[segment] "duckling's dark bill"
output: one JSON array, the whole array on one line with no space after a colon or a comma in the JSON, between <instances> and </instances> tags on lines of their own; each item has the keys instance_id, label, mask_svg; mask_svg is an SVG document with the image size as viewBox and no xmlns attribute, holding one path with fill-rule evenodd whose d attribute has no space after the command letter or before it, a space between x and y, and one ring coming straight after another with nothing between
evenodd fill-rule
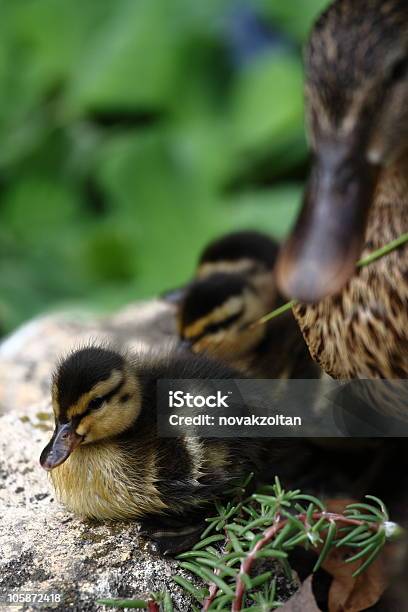
<instances>
[{"instance_id":1,"label":"duckling's dark bill","mask_svg":"<svg viewBox=\"0 0 408 612\"><path fill-rule=\"evenodd\" d=\"M52 438L49 443L42 452L40 459L40 464L44 469L49 471L62 464L82 441L83 437L76 433L71 423L66 423L57 425Z\"/></svg>"},{"instance_id":2,"label":"duckling's dark bill","mask_svg":"<svg viewBox=\"0 0 408 612\"><path fill-rule=\"evenodd\" d=\"M283 248L277 263L277 276L279 288L289 297L297 299L302 302L315 302L340 291L355 271L355 265L361 254L369 209L372 201L375 185L376 167L363 160L344 158L338 161L317 160L313 169L301 212L291 236Z\"/></svg>"}]
</instances>

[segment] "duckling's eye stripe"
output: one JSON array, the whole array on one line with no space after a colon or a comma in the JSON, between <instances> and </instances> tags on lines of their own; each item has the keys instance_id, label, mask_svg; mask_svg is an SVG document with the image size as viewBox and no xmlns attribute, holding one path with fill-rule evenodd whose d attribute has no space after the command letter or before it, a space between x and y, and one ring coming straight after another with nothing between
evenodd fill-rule
<instances>
[{"instance_id":1,"label":"duckling's eye stripe","mask_svg":"<svg viewBox=\"0 0 408 612\"><path fill-rule=\"evenodd\" d=\"M210 334L216 333L216 332L227 328L235 322L242 316L244 310L242 307L238 312L234 314L219 322L207 325L201 333L194 337L189 339L194 343L200 340L207 335Z\"/></svg>"},{"instance_id":2,"label":"duckling's eye stripe","mask_svg":"<svg viewBox=\"0 0 408 612\"><path fill-rule=\"evenodd\" d=\"M221 329L228 327L235 322L242 316L244 308L241 308L238 312L234 314L219 322L213 324L209 324L205 329L205 333L213 333Z\"/></svg>"},{"instance_id":3,"label":"duckling's eye stripe","mask_svg":"<svg viewBox=\"0 0 408 612\"><path fill-rule=\"evenodd\" d=\"M88 407L86 411L80 416L82 417L87 415L93 411L99 408L104 402L108 401L117 393L118 393L124 384L125 380L121 380L113 389L106 394L102 396L95 398L91 399L89 403L88 402Z\"/></svg>"}]
</instances>

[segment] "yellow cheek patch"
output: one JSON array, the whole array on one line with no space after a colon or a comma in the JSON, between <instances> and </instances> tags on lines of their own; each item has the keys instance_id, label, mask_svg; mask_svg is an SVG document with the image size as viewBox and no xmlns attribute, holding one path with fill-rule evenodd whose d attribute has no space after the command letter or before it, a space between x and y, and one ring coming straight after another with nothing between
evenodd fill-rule
<instances>
[{"instance_id":1,"label":"yellow cheek patch","mask_svg":"<svg viewBox=\"0 0 408 612\"><path fill-rule=\"evenodd\" d=\"M217 324L238 313L242 310L244 304L241 296L234 296L230 298L220 306L216 308L205 316L201 318L185 328L183 333L186 338L193 338L202 334L207 326L213 324Z\"/></svg>"},{"instance_id":2,"label":"yellow cheek patch","mask_svg":"<svg viewBox=\"0 0 408 612\"><path fill-rule=\"evenodd\" d=\"M107 404L100 409L90 413L82 418L76 430L79 435L86 436L85 443L106 439L121 433L130 427L138 417L141 409L141 393L138 381L134 379L130 372L125 372L125 381L118 394L112 397ZM128 402L122 403L119 398L124 395L129 395L130 398ZM121 378L116 383L120 382Z\"/></svg>"},{"instance_id":3,"label":"yellow cheek patch","mask_svg":"<svg viewBox=\"0 0 408 612\"><path fill-rule=\"evenodd\" d=\"M82 436L85 436L92 427L95 420L94 415L89 414L91 415L88 415L82 419L79 425L76 429L76 433L77 433Z\"/></svg>"}]
</instances>

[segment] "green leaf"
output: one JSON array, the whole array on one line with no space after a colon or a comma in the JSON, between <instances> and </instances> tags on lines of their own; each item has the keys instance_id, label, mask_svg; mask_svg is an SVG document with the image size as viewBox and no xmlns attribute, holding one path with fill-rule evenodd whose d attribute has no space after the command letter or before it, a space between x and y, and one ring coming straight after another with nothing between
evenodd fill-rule
<instances>
[{"instance_id":1,"label":"green leaf","mask_svg":"<svg viewBox=\"0 0 408 612\"><path fill-rule=\"evenodd\" d=\"M323 529L323 525L326 523L328 523L327 527L328 525L329 527L330 522L332 522L327 519L327 517L322 516L317 522L312 525L312 530L313 532L317 532Z\"/></svg>"},{"instance_id":2,"label":"green leaf","mask_svg":"<svg viewBox=\"0 0 408 612\"><path fill-rule=\"evenodd\" d=\"M196 559L196 563L210 567L210 568L218 570L224 574L231 577L236 577L236 572L232 569L224 564L221 560L212 558L206 558L202 557Z\"/></svg>"},{"instance_id":3,"label":"green leaf","mask_svg":"<svg viewBox=\"0 0 408 612\"><path fill-rule=\"evenodd\" d=\"M288 554L287 552L279 550L271 549L265 549L258 551L256 554L256 558L267 558L271 557L281 559L283 559L287 558Z\"/></svg>"},{"instance_id":4,"label":"green leaf","mask_svg":"<svg viewBox=\"0 0 408 612\"><path fill-rule=\"evenodd\" d=\"M263 584L268 581L272 577L273 573L269 571L255 577L251 579L252 584L252 588L255 588Z\"/></svg>"},{"instance_id":5,"label":"green leaf","mask_svg":"<svg viewBox=\"0 0 408 612\"><path fill-rule=\"evenodd\" d=\"M274 549L275 548L279 548L283 543L292 531L293 529L293 524L291 523L287 523L282 529L277 536L273 542Z\"/></svg>"},{"instance_id":6,"label":"green leaf","mask_svg":"<svg viewBox=\"0 0 408 612\"><path fill-rule=\"evenodd\" d=\"M228 529L228 536L231 542L233 549L237 552L241 553L243 552L243 548L233 531Z\"/></svg>"},{"instance_id":7,"label":"green leaf","mask_svg":"<svg viewBox=\"0 0 408 612\"><path fill-rule=\"evenodd\" d=\"M296 535L282 544L282 547L286 549L290 549L300 544L309 539L309 537L307 533L303 533Z\"/></svg>"},{"instance_id":8,"label":"green leaf","mask_svg":"<svg viewBox=\"0 0 408 612\"><path fill-rule=\"evenodd\" d=\"M211 544L215 542L225 540L225 536L221 535L213 535L208 537L201 540L196 544L194 545L193 550L198 550L204 548L210 544Z\"/></svg>"},{"instance_id":9,"label":"green leaf","mask_svg":"<svg viewBox=\"0 0 408 612\"><path fill-rule=\"evenodd\" d=\"M372 562L376 559L383 549L383 544L381 543L378 547L373 550L372 552L358 569L353 573L353 577L357 577L363 573Z\"/></svg>"},{"instance_id":10,"label":"green leaf","mask_svg":"<svg viewBox=\"0 0 408 612\"><path fill-rule=\"evenodd\" d=\"M163 612L173 612L173 606L170 594L167 591L164 595L163 602Z\"/></svg>"},{"instance_id":11,"label":"green leaf","mask_svg":"<svg viewBox=\"0 0 408 612\"><path fill-rule=\"evenodd\" d=\"M364 496L368 499L375 501L380 507L382 513L386 521L390 520L389 519L389 514L385 505L382 501L382 500L374 496L370 495L368 495Z\"/></svg>"},{"instance_id":12,"label":"green leaf","mask_svg":"<svg viewBox=\"0 0 408 612\"><path fill-rule=\"evenodd\" d=\"M269 521L270 523L270 517L266 516L265 516L258 518L253 521L249 522L242 530L241 532L241 536L242 536L248 531L253 529L254 528L266 525Z\"/></svg>"},{"instance_id":13,"label":"green leaf","mask_svg":"<svg viewBox=\"0 0 408 612\"><path fill-rule=\"evenodd\" d=\"M104 605L109 607L124 608L128 608L145 609L148 607L148 603L143 600L121 599L101 599L96 601L99 605Z\"/></svg>"},{"instance_id":14,"label":"green leaf","mask_svg":"<svg viewBox=\"0 0 408 612\"><path fill-rule=\"evenodd\" d=\"M371 513L375 515L380 521L384 521L384 515L377 509L370 505L362 503L355 503L347 506L346 511L353 510L358 510L362 509L367 510Z\"/></svg>"},{"instance_id":15,"label":"green leaf","mask_svg":"<svg viewBox=\"0 0 408 612\"><path fill-rule=\"evenodd\" d=\"M214 519L211 519L211 523L209 520L210 519L205 519L210 523L206 528L201 535L201 539L205 539L211 531L215 528L217 524L218 518Z\"/></svg>"},{"instance_id":16,"label":"green leaf","mask_svg":"<svg viewBox=\"0 0 408 612\"><path fill-rule=\"evenodd\" d=\"M322 564L325 560L329 552L333 542L336 532L336 523L332 520L329 525L324 543L317 561L312 571L315 572L320 568Z\"/></svg>"},{"instance_id":17,"label":"green leaf","mask_svg":"<svg viewBox=\"0 0 408 612\"><path fill-rule=\"evenodd\" d=\"M230 524L226 525L226 529L230 534L230 532L234 532L240 535L243 527L235 523L228 523Z\"/></svg>"},{"instance_id":18,"label":"green leaf","mask_svg":"<svg viewBox=\"0 0 408 612\"><path fill-rule=\"evenodd\" d=\"M176 583L188 592L201 604L206 596L207 596L208 592L203 589L198 589L189 581L183 577L177 575L173 575L172 578L175 583Z\"/></svg>"},{"instance_id":19,"label":"green leaf","mask_svg":"<svg viewBox=\"0 0 408 612\"><path fill-rule=\"evenodd\" d=\"M198 557L210 559L219 560L219 557L207 551L204 551L200 549L198 550L193 550L182 553L178 555L177 555L176 559L181 560L191 558L198 558Z\"/></svg>"},{"instance_id":20,"label":"green leaf","mask_svg":"<svg viewBox=\"0 0 408 612\"><path fill-rule=\"evenodd\" d=\"M215 609L218 610L225 610L225 606L230 603L233 599L233 596L229 595L222 595L217 597L215 601L216 605ZM229 605L228 610L230 607ZM209 608L212 609L214 608Z\"/></svg>"},{"instance_id":21,"label":"green leaf","mask_svg":"<svg viewBox=\"0 0 408 612\"><path fill-rule=\"evenodd\" d=\"M276 497L260 494L253 494L253 499L261 503L266 504L264 505L276 506L278 502L277 501Z\"/></svg>"},{"instance_id":22,"label":"green leaf","mask_svg":"<svg viewBox=\"0 0 408 612\"><path fill-rule=\"evenodd\" d=\"M214 583L226 594L232 595L233 591L229 585L223 580L220 577L203 567L200 567L195 564L188 562L183 562L179 565L184 569L186 569L194 573L209 584Z\"/></svg>"},{"instance_id":23,"label":"green leaf","mask_svg":"<svg viewBox=\"0 0 408 612\"><path fill-rule=\"evenodd\" d=\"M275 476L275 482L274 486L276 493L277 496L282 496L283 494L283 490L281 486L280 480L278 476Z\"/></svg>"},{"instance_id":24,"label":"green leaf","mask_svg":"<svg viewBox=\"0 0 408 612\"><path fill-rule=\"evenodd\" d=\"M383 539L383 531L381 528L379 531L375 533L370 537L366 538L365 540L356 542L352 542L352 544L356 547L360 547L368 545L374 542L377 542Z\"/></svg>"},{"instance_id":25,"label":"green leaf","mask_svg":"<svg viewBox=\"0 0 408 612\"><path fill-rule=\"evenodd\" d=\"M356 512L356 510L345 510L345 515L349 518L361 521L364 521L368 523L378 523L378 517L375 515L371 514L367 514L367 515Z\"/></svg>"},{"instance_id":26,"label":"green leaf","mask_svg":"<svg viewBox=\"0 0 408 612\"><path fill-rule=\"evenodd\" d=\"M361 551L354 555L355 556L350 557L345 560L345 563L351 563L365 556L372 551L372 550L377 548L375 544L370 544Z\"/></svg>"},{"instance_id":27,"label":"green leaf","mask_svg":"<svg viewBox=\"0 0 408 612\"><path fill-rule=\"evenodd\" d=\"M302 532L306 529L304 523L295 516L289 512L287 512L284 510L282 510L282 515L286 517L293 527L293 528L301 530Z\"/></svg>"},{"instance_id":28,"label":"green leaf","mask_svg":"<svg viewBox=\"0 0 408 612\"><path fill-rule=\"evenodd\" d=\"M298 500L302 500L311 502L313 504L322 511L325 512L326 508L324 504L317 498L313 496L305 494L298 494L292 499Z\"/></svg>"},{"instance_id":29,"label":"green leaf","mask_svg":"<svg viewBox=\"0 0 408 612\"><path fill-rule=\"evenodd\" d=\"M350 542L357 536L366 532L368 533L368 530L367 525L360 525L351 530L348 534L336 543L336 546L339 547L344 545Z\"/></svg>"}]
</instances>

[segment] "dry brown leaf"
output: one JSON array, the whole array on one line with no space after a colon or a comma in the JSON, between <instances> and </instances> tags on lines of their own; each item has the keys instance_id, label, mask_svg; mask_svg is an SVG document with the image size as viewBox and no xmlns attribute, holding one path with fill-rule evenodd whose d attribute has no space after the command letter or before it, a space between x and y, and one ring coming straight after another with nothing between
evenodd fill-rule
<instances>
[{"instance_id":1,"label":"dry brown leaf","mask_svg":"<svg viewBox=\"0 0 408 612\"><path fill-rule=\"evenodd\" d=\"M322 566L328 572L334 577L330 588L328 606L330 612L360 612L372 606L378 601L388 585L383 553L372 563L362 575L354 579L352 575L365 560L361 559L349 564L345 564L345 559L355 554L350 547L335 548L330 552ZM354 502L354 500L330 500L325 503L330 512L343 513L346 506Z\"/></svg>"},{"instance_id":2,"label":"dry brown leaf","mask_svg":"<svg viewBox=\"0 0 408 612\"><path fill-rule=\"evenodd\" d=\"M318 608L316 602L312 589L312 581L313 577L312 575L307 578L296 592L283 606L279 608L280 612L321 612L320 608Z\"/></svg>"}]
</instances>

